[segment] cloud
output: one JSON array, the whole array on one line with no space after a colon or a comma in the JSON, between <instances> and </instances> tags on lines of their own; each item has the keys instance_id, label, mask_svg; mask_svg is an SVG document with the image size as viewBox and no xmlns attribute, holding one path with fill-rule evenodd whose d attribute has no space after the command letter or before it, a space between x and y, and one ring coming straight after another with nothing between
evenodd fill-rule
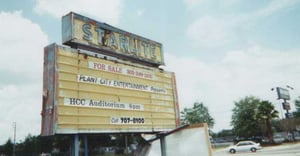
<instances>
[{"instance_id":1,"label":"cloud","mask_svg":"<svg viewBox=\"0 0 300 156\"><path fill-rule=\"evenodd\" d=\"M82 14L85 16L91 17L101 21L109 24L116 25L120 22L119 21L121 15L123 4L122 5L122 0L112 0L108 1L104 0L84 0L86 1L78 0L37 0L37 3L34 9L37 13L42 14L48 14L56 18L60 18L68 13L72 11L75 12Z\"/></svg>"},{"instance_id":2,"label":"cloud","mask_svg":"<svg viewBox=\"0 0 300 156\"><path fill-rule=\"evenodd\" d=\"M247 37L242 35L247 34L248 29L251 29L251 26L254 26L257 21L268 17L294 5L300 1L293 0L275 0L270 2L265 6L261 8L254 10L250 12L237 14L233 15L221 14L206 14L205 16L201 16L195 19L188 27L186 31L187 38L191 41L192 45L196 48L219 48L228 45L246 44L253 41L248 41ZM231 2L233 3L238 3L238 0Z\"/></svg>"},{"instance_id":3,"label":"cloud","mask_svg":"<svg viewBox=\"0 0 300 156\"><path fill-rule=\"evenodd\" d=\"M143 16L145 12L145 9L138 9L136 12L138 16Z\"/></svg>"},{"instance_id":4,"label":"cloud","mask_svg":"<svg viewBox=\"0 0 300 156\"><path fill-rule=\"evenodd\" d=\"M259 18L260 17L266 17L280 11L290 7L292 7L297 3L299 2L296 0L274 0L270 2L270 3L260 10L257 11L253 13L254 15L255 16Z\"/></svg>"},{"instance_id":5,"label":"cloud","mask_svg":"<svg viewBox=\"0 0 300 156\"><path fill-rule=\"evenodd\" d=\"M184 2L187 7L187 8L192 9L197 7L201 4L204 4L208 2L207 0L184 0Z\"/></svg>"},{"instance_id":6,"label":"cloud","mask_svg":"<svg viewBox=\"0 0 300 156\"><path fill-rule=\"evenodd\" d=\"M227 37L229 37L233 35L233 29L235 25L235 22L231 20L227 20L210 16L206 16L198 19L191 23L187 30L187 36L192 42L192 43L195 47L199 47L203 46L208 47L221 46L225 44L231 40Z\"/></svg>"},{"instance_id":7,"label":"cloud","mask_svg":"<svg viewBox=\"0 0 300 156\"><path fill-rule=\"evenodd\" d=\"M168 66L164 69L175 72L177 81L180 107L181 109L192 106L195 101L202 101L209 108L210 114L216 119L216 125L214 129L219 130L230 127L231 116L234 105L234 102L246 96L253 95L265 100L271 100L278 110L281 109L279 103L276 99L276 93L270 91L270 88L278 86L284 86L288 84L295 87L300 86L300 82L298 80L300 77L300 64L299 60L300 56L300 49L288 51L280 51L264 48L254 44L253 46L243 49L235 51L228 51L224 57L217 63L206 63L196 58L178 57L169 53L166 53L166 59ZM293 95L300 95L300 90L295 89Z\"/></svg>"},{"instance_id":8,"label":"cloud","mask_svg":"<svg viewBox=\"0 0 300 156\"><path fill-rule=\"evenodd\" d=\"M4 143L8 138L13 136L12 125L13 121L17 123L17 141L24 138L29 133L40 134L40 123L41 119L40 116L41 106L42 84L43 54L43 48L48 44L48 40L47 36L38 25L23 17L21 11L17 11L15 12L0 12L0 20L2 23L0 26L0 49L1 53L0 62L0 71L1 75L0 82L0 101L1 105L0 120L0 128L1 130L0 143Z\"/></svg>"},{"instance_id":9,"label":"cloud","mask_svg":"<svg viewBox=\"0 0 300 156\"><path fill-rule=\"evenodd\" d=\"M232 6L241 2L241 0L225 0L227 1L219 0L184 0L184 2L187 8L191 10L194 9L196 9L200 6L206 6L211 4L215 6L216 6L216 3L218 3L222 5L223 6L228 7Z\"/></svg>"}]
</instances>

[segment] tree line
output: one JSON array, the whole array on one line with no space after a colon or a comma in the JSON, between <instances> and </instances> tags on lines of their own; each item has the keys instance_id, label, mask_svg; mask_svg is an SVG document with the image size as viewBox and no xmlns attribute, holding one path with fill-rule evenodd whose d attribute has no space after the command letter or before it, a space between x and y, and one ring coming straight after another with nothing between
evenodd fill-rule
<instances>
[{"instance_id":1,"label":"tree line","mask_svg":"<svg viewBox=\"0 0 300 156\"><path fill-rule=\"evenodd\" d=\"M287 120L279 120L279 113L271 102L266 100L262 100L254 96L247 96L234 102L234 108L232 109L232 113L231 122L232 130L223 130L217 133L210 132L212 136L217 136L222 137L229 136L233 136L240 139L246 139L258 137L261 139L264 137L268 139L270 143L273 143L273 132L277 131L278 132L280 131L295 130L295 125L298 124L300 125L300 97L294 101L295 103L296 111L293 112L293 119L288 123L292 122L294 124L286 126ZM207 123L210 128L213 128L215 121L210 114L207 107L201 102L195 102L191 108L184 108L181 114L181 120L182 124L194 124L203 122Z\"/></svg>"},{"instance_id":2,"label":"tree line","mask_svg":"<svg viewBox=\"0 0 300 156\"><path fill-rule=\"evenodd\" d=\"M15 156L37 156L43 153L51 153L52 156L67 156L74 155L73 151L74 145L74 135L65 135L43 136L34 136L29 134L24 141L21 141L15 144ZM127 144L128 150L132 150L135 148L130 146L139 143L144 143L142 137L137 134L90 134L92 135L87 135L89 155L102 155L108 151L114 151L115 154L124 154ZM13 155L13 147L14 145L11 139L8 139L6 143L0 146L0 156L9 156ZM80 151L83 156L84 150L84 142L83 135L79 135L80 144L79 142L80 147ZM133 151L127 151L127 156L131 156Z\"/></svg>"}]
</instances>

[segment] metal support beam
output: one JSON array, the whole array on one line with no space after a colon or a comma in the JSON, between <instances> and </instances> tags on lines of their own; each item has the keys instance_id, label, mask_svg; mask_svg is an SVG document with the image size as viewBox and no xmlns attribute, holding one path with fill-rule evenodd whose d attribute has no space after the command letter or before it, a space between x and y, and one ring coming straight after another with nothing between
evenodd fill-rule
<instances>
[{"instance_id":1,"label":"metal support beam","mask_svg":"<svg viewBox=\"0 0 300 156\"><path fill-rule=\"evenodd\" d=\"M84 141L85 149L84 147L85 151L85 156L88 156L88 140L87 135L84 135Z\"/></svg>"},{"instance_id":2,"label":"metal support beam","mask_svg":"<svg viewBox=\"0 0 300 156\"><path fill-rule=\"evenodd\" d=\"M166 145L165 136L163 136L161 137L160 138L161 152L161 156L166 156Z\"/></svg>"},{"instance_id":3,"label":"metal support beam","mask_svg":"<svg viewBox=\"0 0 300 156\"><path fill-rule=\"evenodd\" d=\"M127 156L128 152L128 137L126 133L125 135L125 153Z\"/></svg>"},{"instance_id":4,"label":"metal support beam","mask_svg":"<svg viewBox=\"0 0 300 156\"><path fill-rule=\"evenodd\" d=\"M80 135L76 134L74 136L74 156L79 156L79 136Z\"/></svg>"}]
</instances>

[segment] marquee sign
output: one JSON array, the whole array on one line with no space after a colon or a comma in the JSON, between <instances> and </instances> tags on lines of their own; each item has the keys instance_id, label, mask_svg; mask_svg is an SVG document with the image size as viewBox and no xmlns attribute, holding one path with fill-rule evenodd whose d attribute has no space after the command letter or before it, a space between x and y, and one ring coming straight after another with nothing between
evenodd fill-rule
<instances>
[{"instance_id":1,"label":"marquee sign","mask_svg":"<svg viewBox=\"0 0 300 156\"><path fill-rule=\"evenodd\" d=\"M171 72L162 71L157 68L139 65L131 62L111 60L107 58L97 57L81 53L75 49L52 44L45 48L44 57L44 73L42 123L42 135L65 134L90 133L135 132L157 132L170 130L176 128L179 124L179 113L176 90L175 75Z\"/></svg>"},{"instance_id":2,"label":"marquee sign","mask_svg":"<svg viewBox=\"0 0 300 156\"><path fill-rule=\"evenodd\" d=\"M98 50L98 52L107 55L113 56L124 59L155 66L163 65L164 63L162 49L162 44L152 40L136 35L114 27L109 25L105 23L99 22L72 12L67 15L63 17L62 29L62 36L64 44L82 48L87 49Z\"/></svg>"},{"instance_id":3,"label":"marquee sign","mask_svg":"<svg viewBox=\"0 0 300 156\"><path fill-rule=\"evenodd\" d=\"M278 96L278 99L290 100L290 97L288 89L287 89L280 87L276 87L276 91Z\"/></svg>"}]
</instances>

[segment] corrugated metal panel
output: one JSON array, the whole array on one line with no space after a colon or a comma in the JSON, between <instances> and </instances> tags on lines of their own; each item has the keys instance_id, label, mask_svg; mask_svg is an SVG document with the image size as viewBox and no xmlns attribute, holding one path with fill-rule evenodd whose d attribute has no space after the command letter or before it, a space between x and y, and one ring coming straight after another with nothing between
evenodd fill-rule
<instances>
[{"instance_id":1,"label":"corrugated metal panel","mask_svg":"<svg viewBox=\"0 0 300 156\"><path fill-rule=\"evenodd\" d=\"M53 114L43 115L43 122L42 135L49 135L63 133L85 133L118 132L156 132L166 130L171 130L177 126L176 121L179 116L177 113L176 101L174 87L174 74L169 72L161 71L155 68L144 68L130 64L125 64L84 55L73 49L55 45L49 45L45 50L44 83L44 90L46 89L51 93L51 97L47 96L52 100L45 101L45 108L49 105L54 107ZM45 110L43 105L43 112Z\"/></svg>"}]
</instances>

